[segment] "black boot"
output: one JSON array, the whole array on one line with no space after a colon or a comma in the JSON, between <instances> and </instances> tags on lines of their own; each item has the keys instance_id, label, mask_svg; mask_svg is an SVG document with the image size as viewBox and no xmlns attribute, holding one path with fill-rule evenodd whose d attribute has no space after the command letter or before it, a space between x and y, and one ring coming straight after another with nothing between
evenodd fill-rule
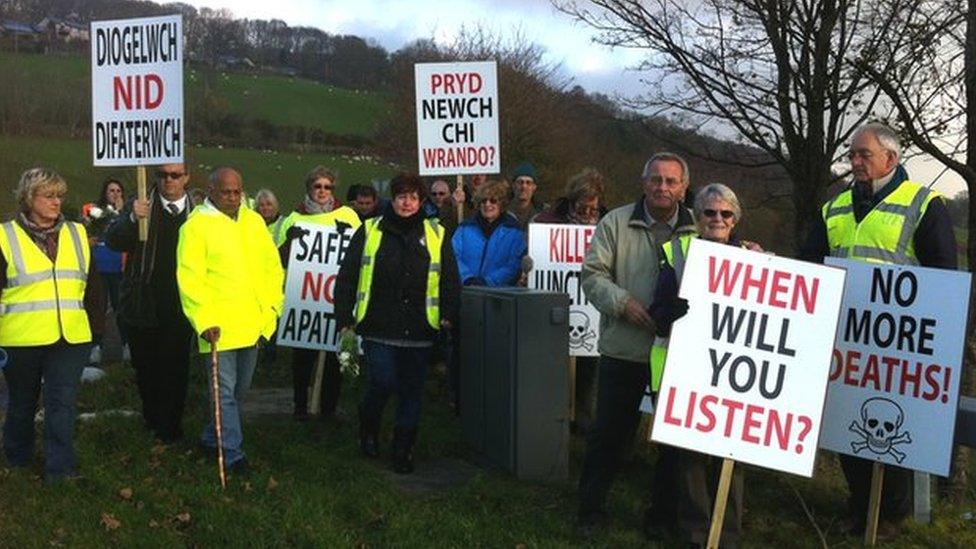
<instances>
[{"instance_id":1,"label":"black boot","mask_svg":"<svg viewBox=\"0 0 976 549\"><path fill-rule=\"evenodd\" d=\"M417 430L413 428L395 427L394 431L393 450L393 468L395 473L402 474L408 474L414 472L413 456L412 452Z\"/></svg>"},{"instance_id":2,"label":"black boot","mask_svg":"<svg viewBox=\"0 0 976 549\"><path fill-rule=\"evenodd\" d=\"M378 457L379 453L378 433L379 429L379 419L366 417L361 407L359 411L360 435L360 444L362 453L367 457L372 458Z\"/></svg>"}]
</instances>

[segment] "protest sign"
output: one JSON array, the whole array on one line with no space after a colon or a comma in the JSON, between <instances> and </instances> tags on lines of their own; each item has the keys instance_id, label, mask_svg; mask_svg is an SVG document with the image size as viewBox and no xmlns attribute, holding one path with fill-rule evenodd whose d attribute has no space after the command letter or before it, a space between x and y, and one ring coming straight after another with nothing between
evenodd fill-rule
<instances>
[{"instance_id":1,"label":"protest sign","mask_svg":"<svg viewBox=\"0 0 976 549\"><path fill-rule=\"evenodd\" d=\"M689 302L688 314L673 324L652 434L655 441L794 474L812 476L830 360L845 275L844 270L787 259L696 239L691 243L679 294Z\"/></svg>"},{"instance_id":2,"label":"protest sign","mask_svg":"<svg viewBox=\"0 0 976 549\"><path fill-rule=\"evenodd\" d=\"M183 53L182 16L172 16L93 22L91 26L92 124L93 159L94 166L140 166L183 162L185 133L183 105Z\"/></svg>"},{"instance_id":3,"label":"protest sign","mask_svg":"<svg viewBox=\"0 0 976 549\"><path fill-rule=\"evenodd\" d=\"M844 454L944 476L948 476L954 434L970 286L970 273L929 268L871 264L829 257L825 263L845 268L848 274L832 358L821 447Z\"/></svg>"},{"instance_id":4,"label":"protest sign","mask_svg":"<svg viewBox=\"0 0 976 549\"><path fill-rule=\"evenodd\" d=\"M415 64L416 111L418 138L419 175L484 174L500 172L498 125L499 108L497 90L496 63L492 62L429 63Z\"/></svg>"},{"instance_id":5,"label":"protest sign","mask_svg":"<svg viewBox=\"0 0 976 549\"><path fill-rule=\"evenodd\" d=\"M533 264L527 283L529 288L568 293L570 300L569 335L570 356L598 356L597 343L599 339L600 314L587 299L581 288L581 269L585 252L589 247L595 227L590 225L544 224L531 223L529 229L528 252Z\"/></svg>"},{"instance_id":6,"label":"protest sign","mask_svg":"<svg viewBox=\"0 0 976 549\"><path fill-rule=\"evenodd\" d=\"M286 278L284 311L279 321L277 339L279 345L299 348L334 351L338 348L338 328L334 313L334 295L335 283L339 268L354 231L348 229L341 232L335 227L298 222L294 225L310 231L292 241Z\"/></svg>"}]
</instances>

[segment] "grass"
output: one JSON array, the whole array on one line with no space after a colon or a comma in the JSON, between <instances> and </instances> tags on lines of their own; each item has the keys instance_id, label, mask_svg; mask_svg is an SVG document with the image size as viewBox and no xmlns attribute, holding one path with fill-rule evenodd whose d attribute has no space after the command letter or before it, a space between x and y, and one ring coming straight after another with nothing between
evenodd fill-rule
<instances>
[{"instance_id":1,"label":"grass","mask_svg":"<svg viewBox=\"0 0 976 549\"><path fill-rule=\"evenodd\" d=\"M517 481L505 473L484 470L454 487L418 493L399 488L384 461L370 461L359 456L354 422L326 427L296 423L283 415L245 418L245 447L254 470L249 479L231 479L227 491L220 491L213 462L194 451L195 436L180 446L156 446L136 418L102 418L80 424L75 438L86 480L57 487L44 486L35 470L0 470L0 545L14 547L67 546L237 546L558 547L584 544L574 533L575 483L543 484ZM746 479L745 547L820 547L817 531L804 512L801 500L810 508L830 547L857 547L861 541L841 535L845 490L834 459L822 455L816 479L810 480L749 468ZM614 520L611 531L591 541L592 546L628 547L644 543L638 525L651 482L654 447L638 443L614 485L608 509ZM443 379L434 375L428 385L417 457L419 464L441 457L467 459L458 424L444 402ZM976 528L958 516L967 509L937 506L933 525L913 525L891 547L970 547L976 545ZM84 386L79 401L79 412L139 407L131 369L126 364L109 365L106 380ZM204 368L192 368L186 423L187 433L197 434L205 418ZM274 367L259 369L255 386L288 386L286 351ZM346 384L341 407L353 411L360 388ZM575 478L584 443L574 436L571 463Z\"/></svg>"},{"instance_id":2,"label":"grass","mask_svg":"<svg viewBox=\"0 0 976 549\"><path fill-rule=\"evenodd\" d=\"M380 93L343 89L304 79L267 75L261 76L186 68L184 74L184 103L189 106L192 101L201 104L205 85L209 86L218 103L225 106L229 113L248 119L259 119L281 126L300 126L320 128L327 133L368 137L374 133L376 121L383 119L388 108L388 97ZM29 89L41 89L55 82L59 87L88 90L90 86L90 64L87 56L54 56L0 52L0 74L27 74L30 81L18 83Z\"/></svg>"},{"instance_id":3,"label":"grass","mask_svg":"<svg viewBox=\"0 0 976 549\"><path fill-rule=\"evenodd\" d=\"M353 183L367 183L373 179L387 179L395 172L394 166L363 157L286 153L264 150L195 147L189 146L188 153L191 165L191 186L205 186L206 176L214 166L226 164L238 167L243 172L245 188L252 196L261 187L271 188L277 195L284 211L289 211L299 200L304 191L303 183L305 175L315 165L321 164L336 170L339 175L338 197L344 198L346 188ZM92 168L91 163L91 144L86 140L53 139L36 137L13 137L0 135L0 203L0 216L7 218L14 209L11 193L24 169L37 165L44 165L55 169L65 177L69 186L67 202L75 208L98 197L103 179L110 176L122 179L129 197L135 190L135 168Z\"/></svg>"}]
</instances>

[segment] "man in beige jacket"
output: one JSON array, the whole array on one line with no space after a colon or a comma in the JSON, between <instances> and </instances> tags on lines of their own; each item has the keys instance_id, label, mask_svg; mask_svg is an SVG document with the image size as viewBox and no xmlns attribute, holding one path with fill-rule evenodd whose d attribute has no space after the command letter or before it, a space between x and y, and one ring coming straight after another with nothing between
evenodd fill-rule
<instances>
[{"instance_id":1,"label":"man in beige jacket","mask_svg":"<svg viewBox=\"0 0 976 549\"><path fill-rule=\"evenodd\" d=\"M645 164L641 177L643 194L638 201L612 210L598 223L582 268L582 286L587 298L601 312L599 348L600 353L597 418L588 436L586 454L579 487L579 525L581 534L589 536L609 522L604 506L622 451L633 437L639 421L639 405L649 378L648 354L654 335L653 321L647 311L658 273L660 246L676 235L695 231L691 211L681 205L689 184L689 173L686 161L673 153L657 153Z\"/></svg>"}]
</instances>

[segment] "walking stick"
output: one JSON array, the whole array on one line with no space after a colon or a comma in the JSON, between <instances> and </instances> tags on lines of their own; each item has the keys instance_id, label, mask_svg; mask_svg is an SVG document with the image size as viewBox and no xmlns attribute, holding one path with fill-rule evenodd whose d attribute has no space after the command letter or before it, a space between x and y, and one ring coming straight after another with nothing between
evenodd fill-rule
<instances>
[{"instance_id":1,"label":"walking stick","mask_svg":"<svg viewBox=\"0 0 976 549\"><path fill-rule=\"evenodd\" d=\"M217 354L216 341L211 344L211 380L214 408L214 419L217 445L218 459L218 471L222 489L226 489L226 480L222 439L221 417L219 383L219 368Z\"/></svg>"}]
</instances>

